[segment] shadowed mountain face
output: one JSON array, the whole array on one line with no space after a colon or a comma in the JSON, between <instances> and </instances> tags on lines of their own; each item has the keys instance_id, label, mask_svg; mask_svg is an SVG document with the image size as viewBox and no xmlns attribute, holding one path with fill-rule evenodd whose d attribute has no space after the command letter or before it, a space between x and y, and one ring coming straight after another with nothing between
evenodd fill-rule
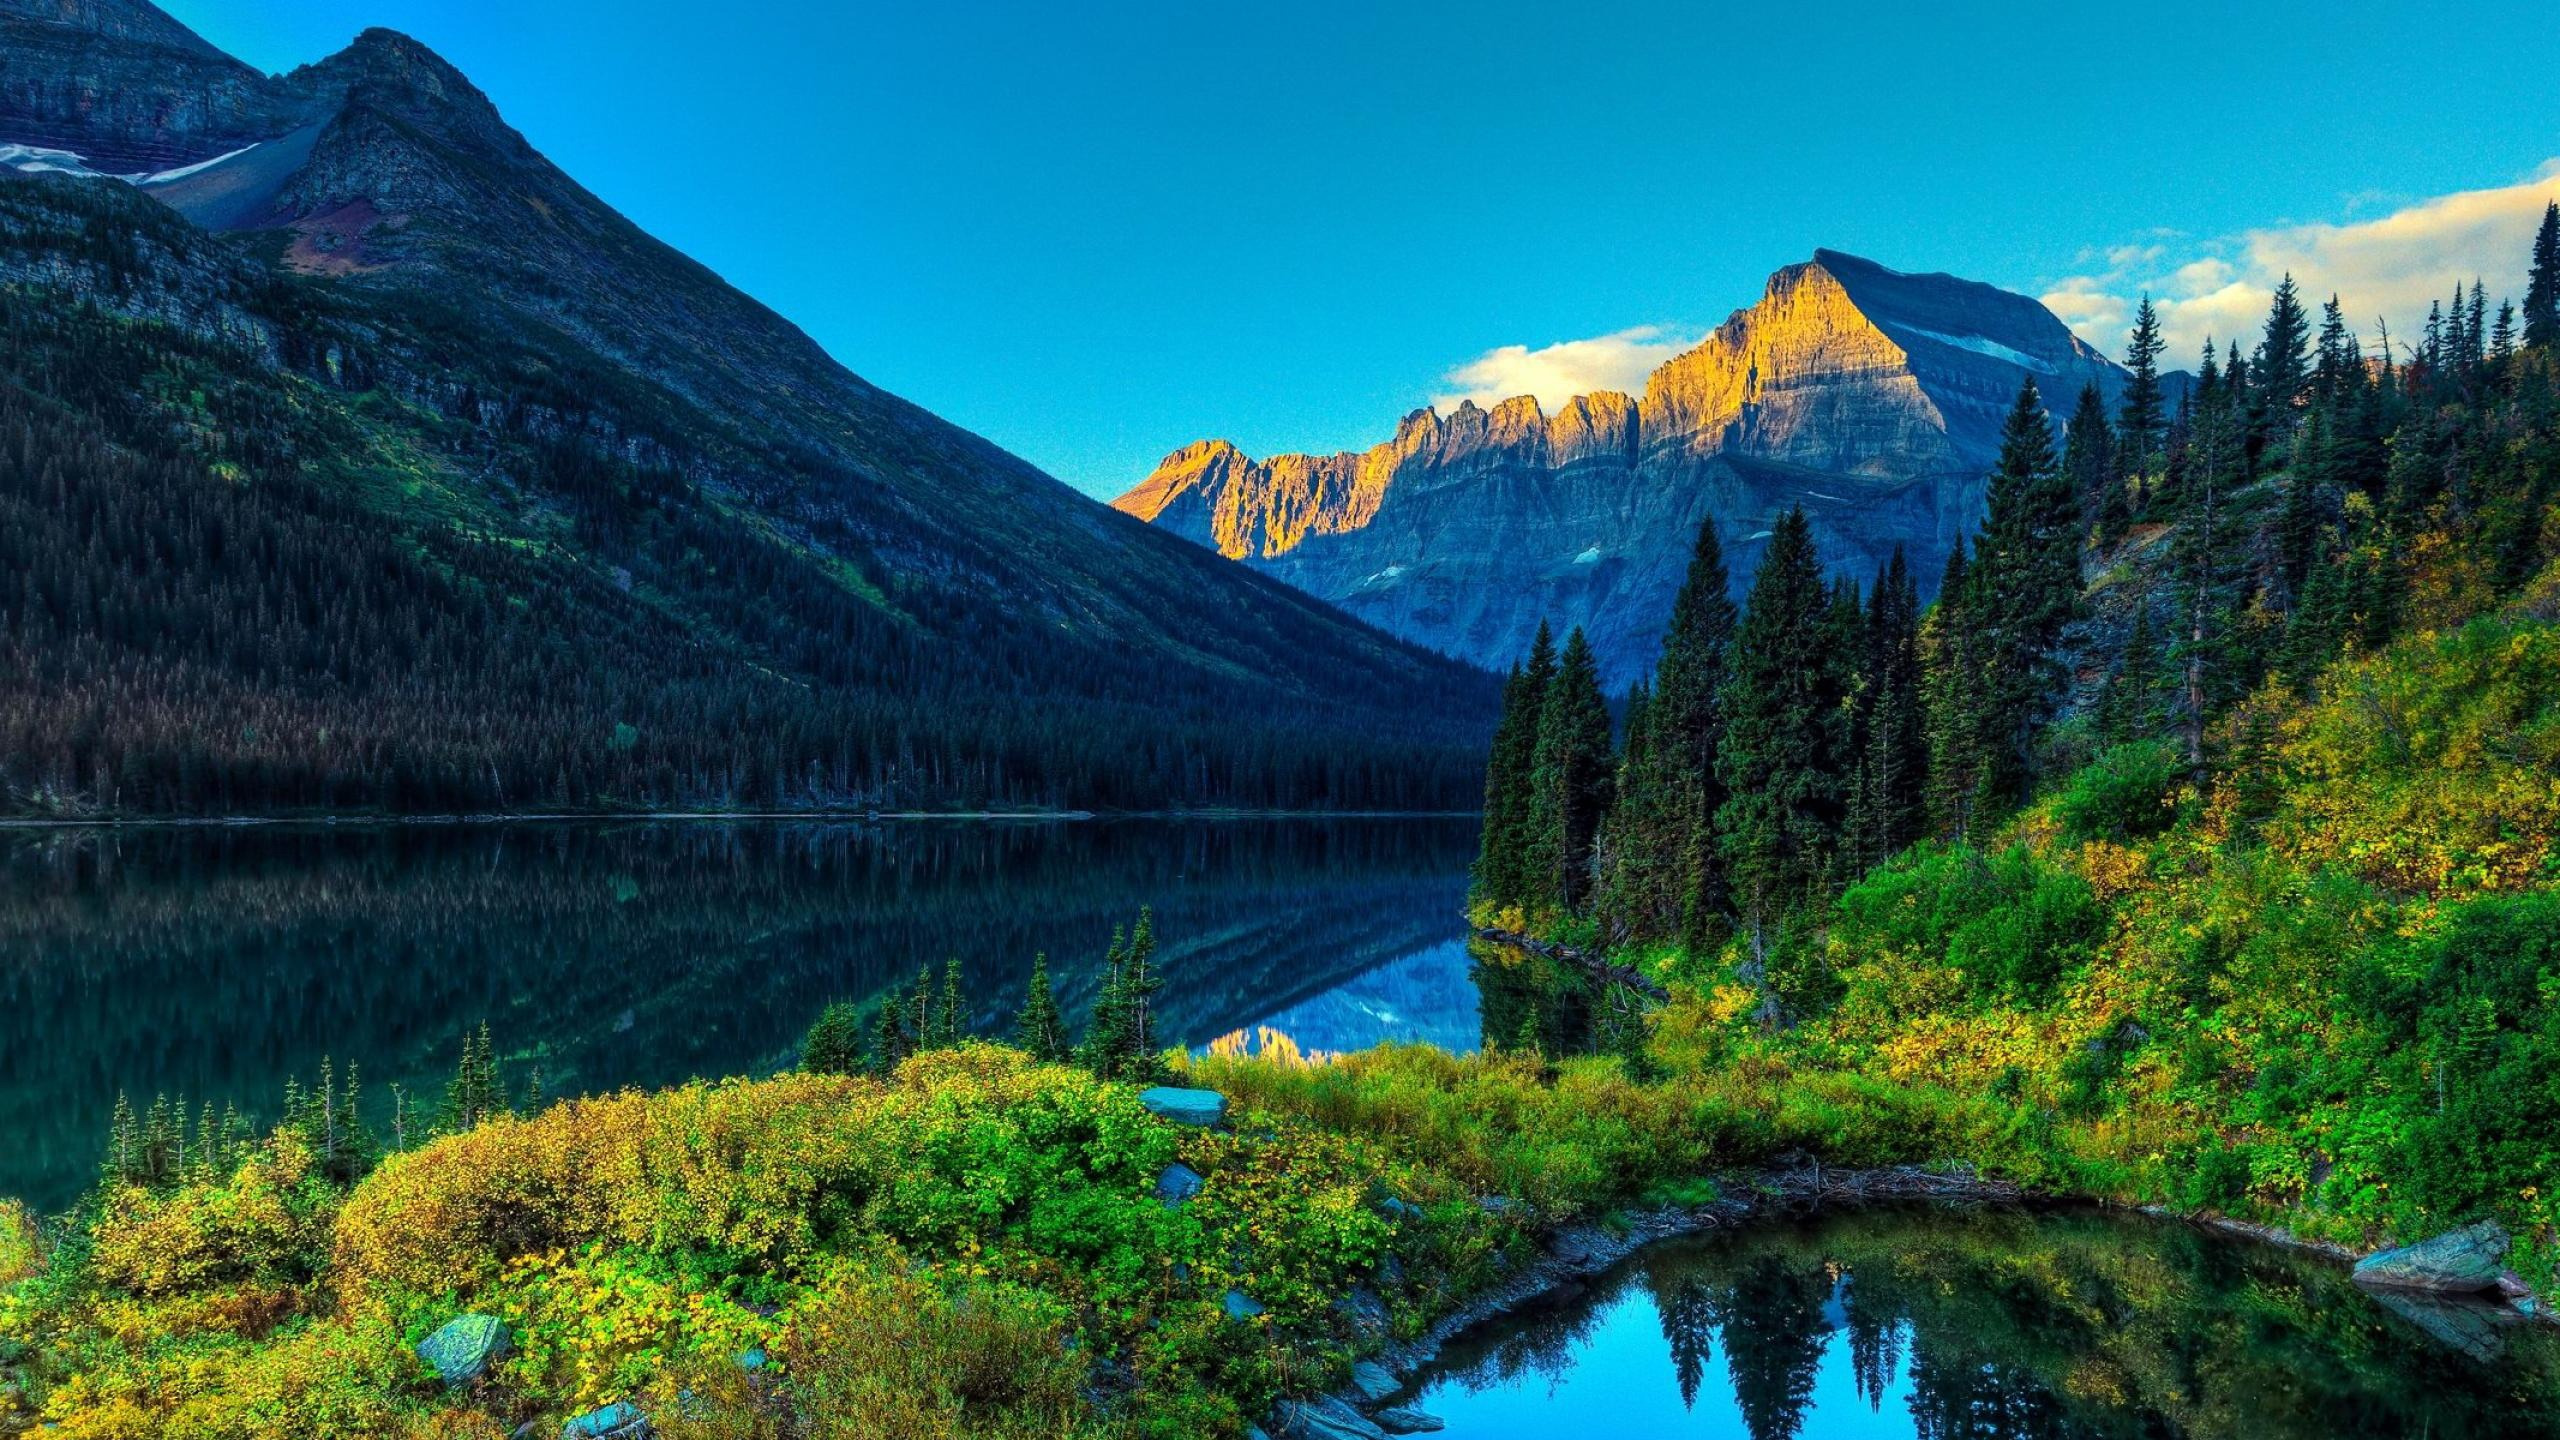
<instances>
[{"instance_id":1,"label":"shadowed mountain face","mask_svg":"<svg viewBox=\"0 0 2560 1440\"><path fill-rule=\"evenodd\" d=\"M74 314L85 303L164 329L166 353L202 344L207 396L255 395L256 422L288 433L215 442L266 455L397 455L395 481L294 471L387 528L506 550L505 564L542 568L548 592L518 605L557 629L556 647L585 657L624 646L619 676L711 673L754 708L858 707L867 718L722 719L729 733L807 734L799 753L719 767L818 798L931 803L956 774L987 799L1076 804L1294 803L1258 781L1291 746L1312 757L1299 769L1431 776L1401 796L1323 782L1325 804L1463 804L1492 684L1093 502L999 448L859 379L788 322L638 229L543 158L465 77L412 39L375 29L324 61L269 78L223 55L141 0L0 0L0 282L20 281L30 332L60 343L13 358L20 381L126 427L97 438L126 446L207 428L202 417L141 413L175 387L116 372ZM732 797L733 782L685 780L656 800ZM612 733L620 716L600 712L573 725L584 737ZM154 221L136 189L193 223ZM85 787L93 764L74 757L63 783ZM1136 786L1087 783L1102 771L1145 776ZM714 708L666 700L662 714ZM313 735L346 727L305 716Z\"/></svg>"},{"instance_id":2,"label":"shadowed mountain face","mask_svg":"<svg viewBox=\"0 0 2560 1440\"><path fill-rule=\"evenodd\" d=\"M1978 520L2004 414L2029 374L2061 412L2088 383L2113 400L2123 375L2032 299L1945 275L1909 275L1827 249L1770 277L1763 299L1651 374L1642 399L1608 393L1578 397L1549 417L1532 397L1407 415L1393 440L1363 453L1253 460L1222 440L1180 449L1115 504L1424 644L1495 667L1523 653L1540 619L1587 628L1612 684L1624 684L1650 665L1698 524L1714 518L1739 595L1776 516L1802 504L1833 573L1869 580L1898 544L1932 585L1952 544Z\"/></svg>"}]
</instances>

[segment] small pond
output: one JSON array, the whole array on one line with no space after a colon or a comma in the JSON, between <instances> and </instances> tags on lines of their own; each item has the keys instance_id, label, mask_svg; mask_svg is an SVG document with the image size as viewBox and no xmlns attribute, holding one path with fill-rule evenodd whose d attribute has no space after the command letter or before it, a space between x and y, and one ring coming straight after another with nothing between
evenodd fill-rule
<instances>
[{"instance_id":1,"label":"small pond","mask_svg":"<svg viewBox=\"0 0 2560 1440\"><path fill-rule=\"evenodd\" d=\"M2335 1440L2339 1437L2513 1437L2560 1432L2560 1327L2516 1323L2509 1312L2365 1294L2333 1263L2176 1224L2116 1215L1882 1209L1653 1245L1583 1289L1462 1336L1404 1398L1446 1421L1449 1440L1521 1440L1568 1436L1943 1440L2117 1440Z\"/></svg>"}]
</instances>

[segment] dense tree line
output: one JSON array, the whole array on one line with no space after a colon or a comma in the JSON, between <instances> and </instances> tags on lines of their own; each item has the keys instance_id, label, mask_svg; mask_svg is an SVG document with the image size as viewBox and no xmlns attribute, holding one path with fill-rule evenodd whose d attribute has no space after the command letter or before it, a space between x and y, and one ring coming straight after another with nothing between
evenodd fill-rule
<instances>
[{"instance_id":1,"label":"dense tree line","mask_svg":"<svg viewBox=\"0 0 2560 1440\"><path fill-rule=\"evenodd\" d=\"M208 241L147 223L80 187L13 184L0 205L0 260L76 261L87 286L0 285L0 811L190 814L357 808L426 813L641 807L1463 808L1478 785L1472 695L1438 707L1396 687L1374 657L1338 653L1348 628L1277 600L1265 615L1164 615L1161 634L1111 634L996 581L914 564L934 543L838 463L795 452L717 468L679 443L634 443L629 421L651 402L610 372L476 357L431 314L318 314L325 302L283 281L256 286L188 249ZM1249 626L1254 644L1341 679L1332 693L1205 659L1203 647ZM804 488L759 510L768 468ZM436 351L451 367L420 373L402 346ZM1411 675L1464 675L1416 658Z\"/></svg>"},{"instance_id":2,"label":"dense tree line","mask_svg":"<svg viewBox=\"0 0 2560 1440\"><path fill-rule=\"evenodd\" d=\"M1898 552L1869 588L1827 584L1802 511L1781 517L1737 614L1711 525L1703 526L1654 674L1626 697L1615 736L1578 630L1557 650L1547 632L1510 676L1488 770L1477 901L1534 928L1583 927L1606 943L1709 943L1739 933L1777 1008L1790 998L1786 939L1812 906L1917 841L1984 835L2053 777L2108 746L2168 737L2199 780L2234 777L2240 825L2248 822L2250 775L2284 686L2300 692L2340 655L2382 644L2417 615L2472 613L2523 585L2551 555L2560 444L2560 206L2537 236L2524 305L2489 308L2485 286L2471 283L2434 310L2417 345L2368 355L2333 297L2315 322L2290 276L2277 289L2254 347L2210 344L2172 405L2156 311L2141 303L2125 355L2130 378L2112 417L2094 385L2076 397L2060 436L2031 377L2009 413L1980 528L1951 554L1935 603L1925 610ZM2464 565L2419 567L2405 551L2422 534L2471 558ZM2075 669L2104 675L2074 697Z\"/></svg>"}]
</instances>

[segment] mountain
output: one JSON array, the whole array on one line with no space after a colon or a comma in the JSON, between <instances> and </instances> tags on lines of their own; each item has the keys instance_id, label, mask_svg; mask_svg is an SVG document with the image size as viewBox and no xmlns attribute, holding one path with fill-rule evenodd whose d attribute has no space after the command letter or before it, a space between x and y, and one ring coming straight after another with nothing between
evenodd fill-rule
<instances>
[{"instance_id":1,"label":"mountain","mask_svg":"<svg viewBox=\"0 0 2560 1440\"><path fill-rule=\"evenodd\" d=\"M1115 505L1425 645L1495 667L1523 653L1540 619L1586 627L1614 686L1648 669L1699 523L1714 518L1739 596L1775 517L1802 504L1833 574L1868 581L1898 544L1932 586L1953 543L1979 520L2002 420L2024 377L2034 376L2052 409L2066 413L2083 385L2096 383L2112 404L2124 375L2033 299L1943 274L1907 274L1837 251L1817 250L1812 260L1776 271L1759 301L1653 372L1640 399L1610 392L1578 397L1549 417L1532 397L1409 413L1388 442L1364 452L1254 460L1223 440L1176 450Z\"/></svg>"},{"instance_id":2,"label":"mountain","mask_svg":"<svg viewBox=\"0 0 2560 1440\"><path fill-rule=\"evenodd\" d=\"M674 803L1433 805L1468 799L1492 682L1088 500L1024 461L850 373L791 324L636 227L541 156L461 73L407 36L369 29L340 54L276 77L240 65L143 0L0 0L0 305L14 342L0 362L0 417L30 462L0 468L9 546L40 583L0 599L6 646L49 687L0 704L0 806L175 809L371 803L411 809Z\"/></svg>"}]
</instances>

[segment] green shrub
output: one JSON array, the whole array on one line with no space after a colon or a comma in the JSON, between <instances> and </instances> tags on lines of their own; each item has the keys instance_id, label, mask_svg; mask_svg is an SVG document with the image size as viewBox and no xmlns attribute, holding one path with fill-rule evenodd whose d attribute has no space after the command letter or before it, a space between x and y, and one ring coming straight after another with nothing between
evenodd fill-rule
<instances>
[{"instance_id":1,"label":"green shrub","mask_svg":"<svg viewBox=\"0 0 2560 1440\"><path fill-rule=\"evenodd\" d=\"M2106 934L2110 914L2084 879L2047 863L2022 844L1990 856L1961 843L1918 847L1851 887L1839 903L1833 939L1851 951L1880 950L1941 959L1963 972L1975 994L2033 999L2049 993L2056 980L2088 961Z\"/></svg>"},{"instance_id":2,"label":"green shrub","mask_svg":"<svg viewBox=\"0 0 2560 1440\"><path fill-rule=\"evenodd\" d=\"M2074 774L2052 805L2066 842L2080 843L2093 839L2129 840L2157 835L2169 829L2178 819L2176 796L2186 777L2184 760L2173 743L2153 740L2112 746Z\"/></svg>"}]
</instances>

